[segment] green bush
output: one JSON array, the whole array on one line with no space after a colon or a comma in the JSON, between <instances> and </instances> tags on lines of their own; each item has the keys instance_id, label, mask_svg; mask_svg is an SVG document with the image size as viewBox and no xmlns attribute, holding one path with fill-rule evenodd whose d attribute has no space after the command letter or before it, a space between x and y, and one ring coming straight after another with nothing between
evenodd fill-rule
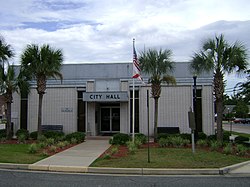
<instances>
[{"instance_id":1,"label":"green bush","mask_svg":"<svg viewBox=\"0 0 250 187\"><path fill-rule=\"evenodd\" d=\"M47 138L53 138L56 142L63 139L64 135L64 133L63 132L51 131L44 131L42 134Z\"/></svg>"},{"instance_id":2,"label":"green bush","mask_svg":"<svg viewBox=\"0 0 250 187\"><path fill-rule=\"evenodd\" d=\"M126 144L128 148L129 153L134 154L137 149L138 149L135 143L131 141L128 141Z\"/></svg>"},{"instance_id":3,"label":"green bush","mask_svg":"<svg viewBox=\"0 0 250 187\"><path fill-rule=\"evenodd\" d=\"M45 143L46 142L48 146L54 145L55 144L55 140L53 138L50 138L46 139Z\"/></svg>"},{"instance_id":4,"label":"green bush","mask_svg":"<svg viewBox=\"0 0 250 187\"><path fill-rule=\"evenodd\" d=\"M118 152L118 148L119 147L115 146L111 148L113 149L110 150L110 154L112 155L117 153Z\"/></svg>"},{"instance_id":5,"label":"green bush","mask_svg":"<svg viewBox=\"0 0 250 187\"><path fill-rule=\"evenodd\" d=\"M37 137L38 142L46 142L47 139L44 135L40 135L42 136Z\"/></svg>"},{"instance_id":6,"label":"green bush","mask_svg":"<svg viewBox=\"0 0 250 187\"><path fill-rule=\"evenodd\" d=\"M162 138L166 139L172 136L175 136L177 134L170 134L164 133L161 133L157 134L157 142Z\"/></svg>"},{"instance_id":7,"label":"green bush","mask_svg":"<svg viewBox=\"0 0 250 187\"><path fill-rule=\"evenodd\" d=\"M223 153L228 154L226 155L231 154L233 153L233 148L231 143L228 143L223 149Z\"/></svg>"},{"instance_id":8,"label":"green bush","mask_svg":"<svg viewBox=\"0 0 250 187\"><path fill-rule=\"evenodd\" d=\"M36 131L30 133L30 138L34 140L37 140L38 132Z\"/></svg>"},{"instance_id":9,"label":"green bush","mask_svg":"<svg viewBox=\"0 0 250 187\"><path fill-rule=\"evenodd\" d=\"M216 135L209 135L207 138L208 141L216 141L217 139Z\"/></svg>"},{"instance_id":10,"label":"green bush","mask_svg":"<svg viewBox=\"0 0 250 187\"><path fill-rule=\"evenodd\" d=\"M71 144L77 144L77 139L75 138L71 138L70 141Z\"/></svg>"},{"instance_id":11,"label":"green bush","mask_svg":"<svg viewBox=\"0 0 250 187\"><path fill-rule=\"evenodd\" d=\"M235 139L235 143L239 144L243 144L245 141L249 141L249 138L244 136L237 136Z\"/></svg>"},{"instance_id":12,"label":"green bush","mask_svg":"<svg viewBox=\"0 0 250 187\"><path fill-rule=\"evenodd\" d=\"M138 134L135 134L135 140L137 140L141 142L141 144L145 144L147 142L147 138L144 134L140 133L136 133Z\"/></svg>"},{"instance_id":13,"label":"green bush","mask_svg":"<svg viewBox=\"0 0 250 187\"><path fill-rule=\"evenodd\" d=\"M167 147L172 145L170 138L160 138L160 140L158 142L160 147Z\"/></svg>"},{"instance_id":14,"label":"green bush","mask_svg":"<svg viewBox=\"0 0 250 187\"><path fill-rule=\"evenodd\" d=\"M190 141L192 140L192 138L191 134L185 133L181 134L180 133L180 137L184 139L186 139Z\"/></svg>"},{"instance_id":15,"label":"green bush","mask_svg":"<svg viewBox=\"0 0 250 187\"><path fill-rule=\"evenodd\" d=\"M180 147L184 146L184 139L183 139L179 136L173 136L175 137L171 137L171 141L173 146L176 147Z\"/></svg>"},{"instance_id":16,"label":"green bush","mask_svg":"<svg viewBox=\"0 0 250 187\"><path fill-rule=\"evenodd\" d=\"M16 135L19 140L19 136L23 136L21 137L24 138L26 141L29 137L29 131L25 129L19 129L18 131L17 129Z\"/></svg>"},{"instance_id":17,"label":"green bush","mask_svg":"<svg viewBox=\"0 0 250 187\"><path fill-rule=\"evenodd\" d=\"M49 151L52 152L56 152L57 148L57 147L53 145L49 147Z\"/></svg>"},{"instance_id":18,"label":"green bush","mask_svg":"<svg viewBox=\"0 0 250 187\"><path fill-rule=\"evenodd\" d=\"M243 156L247 153L248 149L248 148L241 144L237 144L236 147L236 151L239 156Z\"/></svg>"},{"instance_id":19,"label":"green bush","mask_svg":"<svg viewBox=\"0 0 250 187\"><path fill-rule=\"evenodd\" d=\"M1 129L0 132L0 138L6 138L6 129Z\"/></svg>"},{"instance_id":20,"label":"green bush","mask_svg":"<svg viewBox=\"0 0 250 187\"><path fill-rule=\"evenodd\" d=\"M34 143L30 145L28 149L28 152L33 154L36 153L37 153L38 149L38 148L37 144Z\"/></svg>"},{"instance_id":21,"label":"green bush","mask_svg":"<svg viewBox=\"0 0 250 187\"><path fill-rule=\"evenodd\" d=\"M199 140L198 140L196 144L200 147L206 147L208 144L207 140L201 140L203 139Z\"/></svg>"},{"instance_id":22,"label":"green bush","mask_svg":"<svg viewBox=\"0 0 250 187\"><path fill-rule=\"evenodd\" d=\"M207 139L207 135L206 134L202 132L198 132L198 140L202 140L201 139L203 140Z\"/></svg>"},{"instance_id":23,"label":"green bush","mask_svg":"<svg viewBox=\"0 0 250 187\"><path fill-rule=\"evenodd\" d=\"M111 143L114 145L125 145L127 141L128 142L130 140L130 136L127 134L121 133L117 133L119 134L115 134L112 139Z\"/></svg>"},{"instance_id":24,"label":"green bush","mask_svg":"<svg viewBox=\"0 0 250 187\"><path fill-rule=\"evenodd\" d=\"M215 141L211 141L210 146L211 151L217 151L221 146L221 144L219 142Z\"/></svg>"},{"instance_id":25,"label":"green bush","mask_svg":"<svg viewBox=\"0 0 250 187\"><path fill-rule=\"evenodd\" d=\"M75 133L68 134L65 136L65 140L69 142L70 142L72 138L74 138L78 141L76 142L79 143L84 142L85 138L85 133L83 132L73 132Z\"/></svg>"},{"instance_id":26,"label":"green bush","mask_svg":"<svg viewBox=\"0 0 250 187\"><path fill-rule=\"evenodd\" d=\"M18 142L21 143L25 143L26 138L27 138L25 134L19 134L18 138Z\"/></svg>"},{"instance_id":27,"label":"green bush","mask_svg":"<svg viewBox=\"0 0 250 187\"><path fill-rule=\"evenodd\" d=\"M231 135L232 134L228 131L223 131L223 141L228 142L230 141L229 138Z\"/></svg>"}]
</instances>

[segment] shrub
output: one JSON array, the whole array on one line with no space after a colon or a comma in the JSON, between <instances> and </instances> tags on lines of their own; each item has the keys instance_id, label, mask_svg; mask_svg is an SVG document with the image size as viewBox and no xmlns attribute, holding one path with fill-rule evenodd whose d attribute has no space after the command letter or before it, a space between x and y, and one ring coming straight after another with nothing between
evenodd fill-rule
<instances>
[{"instance_id":1,"label":"shrub","mask_svg":"<svg viewBox=\"0 0 250 187\"><path fill-rule=\"evenodd\" d=\"M38 132L36 131L30 133L30 138L34 140L37 140Z\"/></svg>"},{"instance_id":2,"label":"shrub","mask_svg":"<svg viewBox=\"0 0 250 187\"><path fill-rule=\"evenodd\" d=\"M71 144L77 144L77 139L75 138L71 138L70 141Z\"/></svg>"},{"instance_id":3,"label":"shrub","mask_svg":"<svg viewBox=\"0 0 250 187\"><path fill-rule=\"evenodd\" d=\"M6 129L1 129L0 132L0 138L6 138Z\"/></svg>"},{"instance_id":4,"label":"shrub","mask_svg":"<svg viewBox=\"0 0 250 187\"><path fill-rule=\"evenodd\" d=\"M231 154L233 153L233 148L231 143L227 144L223 149L223 153L228 154L226 155Z\"/></svg>"},{"instance_id":5,"label":"shrub","mask_svg":"<svg viewBox=\"0 0 250 187\"><path fill-rule=\"evenodd\" d=\"M111 157L111 155L109 153L105 153L103 157L103 159L110 159Z\"/></svg>"},{"instance_id":6,"label":"shrub","mask_svg":"<svg viewBox=\"0 0 250 187\"><path fill-rule=\"evenodd\" d=\"M231 135L232 134L228 131L223 131L223 141L228 142L229 142L229 138Z\"/></svg>"},{"instance_id":7,"label":"shrub","mask_svg":"<svg viewBox=\"0 0 250 187\"><path fill-rule=\"evenodd\" d=\"M126 144L128 148L129 153L134 154L137 149L137 147L135 143L131 141L128 141Z\"/></svg>"},{"instance_id":8,"label":"shrub","mask_svg":"<svg viewBox=\"0 0 250 187\"><path fill-rule=\"evenodd\" d=\"M38 143L38 147L42 148L42 149L48 146L47 142L45 141Z\"/></svg>"},{"instance_id":9,"label":"shrub","mask_svg":"<svg viewBox=\"0 0 250 187\"><path fill-rule=\"evenodd\" d=\"M78 141L76 142L79 143L84 142L85 138L85 133L83 132L73 132L75 133L68 134L65 136L65 140L70 142L72 138L74 138Z\"/></svg>"},{"instance_id":10,"label":"shrub","mask_svg":"<svg viewBox=\"0 0 250 187\"><path fill-rule=\"evenodd\" d=\"M178 136L173 136L175 137L171 137L171 141L173 146L176 147L180 147L184 146L184 142L182 138Z\"/></svg>"},{"instance_id":11,"label":"shrub","mask_svg":"<svg viewBox=\"0 0 250 187\"><path fill-rule=\"evenodd\" d=\"M175 136L172 134L162 133L158 133L160 134L157 134L157 142L162 138L166 139L172 136Z\"/></svg>"},{"instance_id":12,"label":"shrub","mask_svg":"<svg viewBox=\"0 0 250 187\"><path fill-rule=\"evenodd\" d=\"M237 136L235 139L235 143L239 144L243 144L245 141L249 141L249 138L247 137L241 136Z\"/></svg>"},{"instance_id":13,"label":"shrub","mask_svg":"<svg viewBox=\"0 0 250 187\"><path fill-rule=\"evenodd\" d=\"M19 134L18 138L18 142L21 143L25 143L26 137L27 139L26 135L21 133L22 134Z\"/></svg>"},{"instance_id":14,"label":"shrub","mask_svg":"<svg viewBox=\"0 0 250 187\"><path fill-rule=\"evenodd\" d=\"M53 138L56 142L60 140L62 140L63 136L64 138L64 133L63 132L51 131L44 131L42 134L47 138Z\"/></svg>"},{"instance_id":15,"label":"shrub","mask_svg":"<svg viewBox=\"0 0 250 187\"><path fill-rule=\"evenodd\" d=\"M186 145L190 144L190 140L188 139L183 139L183 146L188 146Z\"/></svg>"},{"instance_id":16,"label":"shrub","mask_svg":"<svg viewBox=\"0 0 250 187\"><path fill-rule=\"evenodd\" d=\"M112 155L117 153L118 152L118 148L119 147L115 146L111 148L113 149L110 150L110 154Z\"/></svg>"},{"instance_id":17,"label":"shrub","mask_svg":"<svg viewBox=\"0 0 250 187\"><path fill-rule=\"evenodd\" d=\"M211 135L207 137L207 140L210 141L216 141L217 139L216 135Z\"/></svg>"},{"instance_id":18,"label":"shrub","mask_svg":"<svg viewBox=\"0 0 250 187\"><path fill-rule=\"evenodd\" d=\"M64 148L66 146L65 142L60 141L60 142L57 143L57 147L62 148Z\"/></svg>"},{"instance_id":19,"label":"shrub","mask_svg":"<svg viewBox=\"0 0 250 187\"><path fill-rule=\"evenodd\" d=\"M215 151L219 149L220 145L221 146L219 142L216 141L212 141L210 145L211 151Z\"/></svg>"},{"instance_id":20,"label":"shrub","mask_svg":"<svg viewBox=\"0 0 250 187\"><path fill-rule=\"evenodd\" d=\"M128 142L130 140L130 136L127 134L121 133L117 133L119 134L115 134L113 137L112 142L113 145L125 145L127 141Z\"/></svg>"},{"instance_id":21,"label":"shrub","mask_svg":"<svg viewBox=\"0 0 250 187\"><path fill-rule=\"evenodd\" d=\"M160 138L160 140L158 142L160 147L166 147L171 145L171 143L170 138Z\"/></svg>"},{"instance_id":22,"label":"shrub","mask_svg":"<svg viewBox=\"0 0 250 187\"><path fill-rule=\"evenodd\" d=\"M208 145L207 140L201 140L203 139L199 140L198 140L196 144L201 147L206 147Z\"/></svg>"},{"instance_id":23,"label":"shrub","mask_svg":"<svg viewBox=\"0 0 250 187\"><path fill-rule=\"evenodd\" d=\"M49 151L52 152L56 152L57 148L57 147L53 145L49 147Z\"/></svg>"},{"instance_id":24,"label":"shrub","mask_svg":"<svg viewBox=\"0 0 250 187\"><path fill-rule=\"evenodd\" d=\"M52 138L48 138L46 141L47 145L50 146L55 144L55 140Z\"/></svg>"},{"instance_id":25,"label":"shrub","mask_svg":"<svg viewBox=\"0 0 250 187\"><path fill-rule=\"evenodd\" d=\"M46 142L47 138L43 135L41 135L37 137L38 142Z\"/></svg>"},{"instance_id":26,"label":"shrub","mask_svg":"<svg viewBox=\"0 0 250 187\"><path fill-rule=\"evenodd\" d=\"M206 134L202 132L198 132L198 138L199 140L203 140L207 139L207 135Z\"/></svg>"},{"instance_id":27,"label":"shrub","mask_svg":"<svg viewBox=\"0 0 250 187\"><path fill-rule=\"evenodd\" d=\"M236 147L236 151L239 156L243 156L247 153L248 149L248 148L241 144L237 144Z\"/></svg>"},{"instance_id":28,"label":"shrub","mask_svg":"<svg viewBox=\"0 0 250 187\"><path fill-rule=\"evenodd\" d=\"M23 136L21 137L24 138L24 140L27 140L29 137L29 131L25 129L19 129L18 131L17 129L16 135L19 140L19 136Z\"/></svg>"},{"instance_id":29,"label":"shrub","mask_svg":"<svg viewBox=\"0 0 250 187\"><path fill-rule=\"evenodd\" d=\"M33 154L36 153L37 153L38 149L38 148L37 144L34 143L30 145L28 149L28 152Z\"/></svg>"},{"instance_id":30,"label":"shrub","mask_svg":"<svg viewBox=\"0 0 250 187\"><path fill-rule=\"evenodd\" d=\"M191 134L185 133L181 134L180 133L180 137L184 139L186 139L190 141L192 140L192 138Z\"/></svg>"},{"instance_id":31,"label":"shrub","mask_svg":"<svg viewBox=\"0 0 250 187\"><path fill-rule=\"evenodd\" d=\"M145 144L147 142L147 138L144 134L140 133L136 134L135 135L135 140L138 140L142 143L140 144Z\"/></svg>"}]
</instances>

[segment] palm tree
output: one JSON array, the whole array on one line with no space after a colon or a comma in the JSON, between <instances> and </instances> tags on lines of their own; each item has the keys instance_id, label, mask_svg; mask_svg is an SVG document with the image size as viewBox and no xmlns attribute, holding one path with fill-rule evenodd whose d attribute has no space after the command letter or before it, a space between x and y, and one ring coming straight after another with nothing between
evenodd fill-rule
<instances>
[{"instance_id":1,"label":"palm tree","mask_svg":"<svg viewBox=\"0 0 250 187\"><path fill-rule=\"evenodd\" d=\"M8 60L14 56L14 53L10 45L5 43L4 39L1 36L0 39L0 93L3 95L7 105L7 118L6 131L6 135L8 139L11 138L11 133L12 135L11 128L11 110L12 96L12 92L16 89L14 84L13 86L14 72L12 67L8 68L7 73L5 70L5 64L6 62L7 66L9 65Z\"/></svg>"},{"instance_id":2,"label":"palm tree","mask_svg":"<svg viewBox=\"0 0 250 187\"><path fill-rule=\"evenodd\" d=\"M4 63L9 61L7 60L11 58L14 56L13 50L12 50L10 45L6 44L3 38L1 36L0 39L0 60L1 64L0 65L4 67Z\"/></svg>"},{"instance_id":3,"label":"palm tree","mask_svg":"<svg viewBox=\"0 0 250 187\"><path fill-rule=\"evenodd\" d=\"M7 117L6 131L6 135L7 139L11 139L12 135L11 122L11 104L13 101L13 99L12 94L16 91L18 91L18 82L16 77L15 74L14 66L12 65L8 67L7 71L6 72L2 66L0 66L0 91L4 97L5 101L5 102L7 105L7 112L6 119Z\"/></svg>"},{"instance_id":4,"label":"palm tree","mask_svg":"<svg viewBox=\"0 0 250 187\"><path fill-rule=\"evenodd\" d=\"M30 44L32 45L27 45L27 46L25 50L21 56L21 73L28 77L30 78L28 79L35 79L37 83L37 92L39 96L38 115L38 135L40 136L42 132L41 126L42 124L42 104L43 96L45 93L46 89L46 85L47 79L52 78L60 78L62 81L62 75L60 72L61 67L63 60L63 55L61 50L59 49L54 49L49 46L50 45L45 44L40 47L39 46L35 44Z\"/></svg>"},{"instance_id":5,"label":"palm tree","mask_svg":"<svg viewBox=\"0 0 250 187\"><path fill-rule=\"evenodd\" d=\"M217 117L217 140L221 142L223 141L222 119L223 115L223 106L224 84L224 73L231 73L235 71L239 73L243 71L247 68L247 51L244 45L239 42L235 42L233 45L229 45L227 41L226 42L222 34L219 36L215 36L215 39L209 39L203 43L202 48L200 52L194 54L191 61L191 67L195 73L200 73L204 71L214 71L214 77L213 81L215 101L216 105Z\"/></svg>"},{"instance_id":6,"label":"palm tree","mask_svg":"<svg viewBox=\"0 0 250 187\"><path fill-rule=\"evenodd\" d=\"M154 108L155 112L154 121L154 140L156 141L158 122L158 101L161 94L161 87L162 83L166 83L168 84L170 83L175 84L175 78L167 74L171 72L172 72L174 68L174 64L171 60L172 51L170 50L163 50L161 49L158 51L154 49L149 49L148 51L144 52L142 52L139 58L139 61L142 72L146 73L146 74L150 75L149 81L147 82L151 83L151 94L154 99L155 103Z\"/></svg>"}]
</instances>

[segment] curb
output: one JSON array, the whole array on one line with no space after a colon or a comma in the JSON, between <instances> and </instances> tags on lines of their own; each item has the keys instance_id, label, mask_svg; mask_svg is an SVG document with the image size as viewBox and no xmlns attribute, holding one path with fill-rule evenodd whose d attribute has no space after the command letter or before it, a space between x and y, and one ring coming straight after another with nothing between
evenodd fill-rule
<instances>
[{"instance_id":1,"label":"curb","mask_svg":"<svg viewBox=\"0 0 250 187\"><path fill-rule=\"evenodd\" d=\"M221 175L226 174L227 174L231 171L237 169L246 165L250 164L250 161L247 161L233 165L222 168L220 168L220 172L222 172L219 174L223 174ZM250 171L249 172L250 174Z\"/></svg>"},{"instance_id":2,"label":"curb","mask_svg":"<svg viewBox=\"0 0 250 187\"><path fill-rule=\"evenodd\" d=\"M119 168L97 167L93 167L73 166L69 166L51 165L47 165L25 164L18 164L4 163L0 163L0 168L5 169L17 169L26 170L47 171L63 172L82 173L86 173L107 174L124 174L145 175L224 175L229 173L233 170L237 169L246 165L250 164L250 161L245 161L247 162L244 162L229 166L221 168L216 168L206 169L208 168L200 169L171 169L149 168Z\"/></svg>"},{"instance_id":3,"label":"curb","mask_svg":"<svg viewBox=\"0 0 250 187\"><path fill-rule=\"evenodd\" d=\"M29 164L19 164L5 163L0 163L0 168L5 169L22 169L27 170L29 166Z\"/></svg>"}]
</instances>

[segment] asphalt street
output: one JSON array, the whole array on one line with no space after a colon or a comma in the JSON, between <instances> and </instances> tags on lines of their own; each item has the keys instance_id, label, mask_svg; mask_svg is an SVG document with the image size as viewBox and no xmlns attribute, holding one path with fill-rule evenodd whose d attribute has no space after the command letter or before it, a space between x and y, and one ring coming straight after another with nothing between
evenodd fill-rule
<instances>
[{"instance_id":1,"label":"asphalt street","mask_svg":"<svg viewBox=\"0 0 250 187\"><path fill-rule=\"evenodd\" d=\"M139 176L117 175L101 175L79 174L54 173L50 172L48 173L44 172L5 170L1 169L0 172L0 186L9 187L17 186L24 187L41 187L45 187L49 186L58 187L74 186L101 187L128 187L132 186L139 187L161 187L165 186L178 187L190 187L199 186L206 187L210 186L217 187L225 186L229 187L233 186L248 187L250 186L250 179L249 177L226 175L228 176Z\"/></svg>"},{"instance_id":2,"label":"asphalt street","mask_svg":"<svg viewBox=\"0 0 250 187\"><path fill-rule=\"evenodd\" d=\"M232 129L232 131L239 132L239 133L243 133L250 134L250 124L238 124L232 123L228 122L230 123L224 123L223 125L223 129L229 131Z\"/></svg>"}]
</instances>

